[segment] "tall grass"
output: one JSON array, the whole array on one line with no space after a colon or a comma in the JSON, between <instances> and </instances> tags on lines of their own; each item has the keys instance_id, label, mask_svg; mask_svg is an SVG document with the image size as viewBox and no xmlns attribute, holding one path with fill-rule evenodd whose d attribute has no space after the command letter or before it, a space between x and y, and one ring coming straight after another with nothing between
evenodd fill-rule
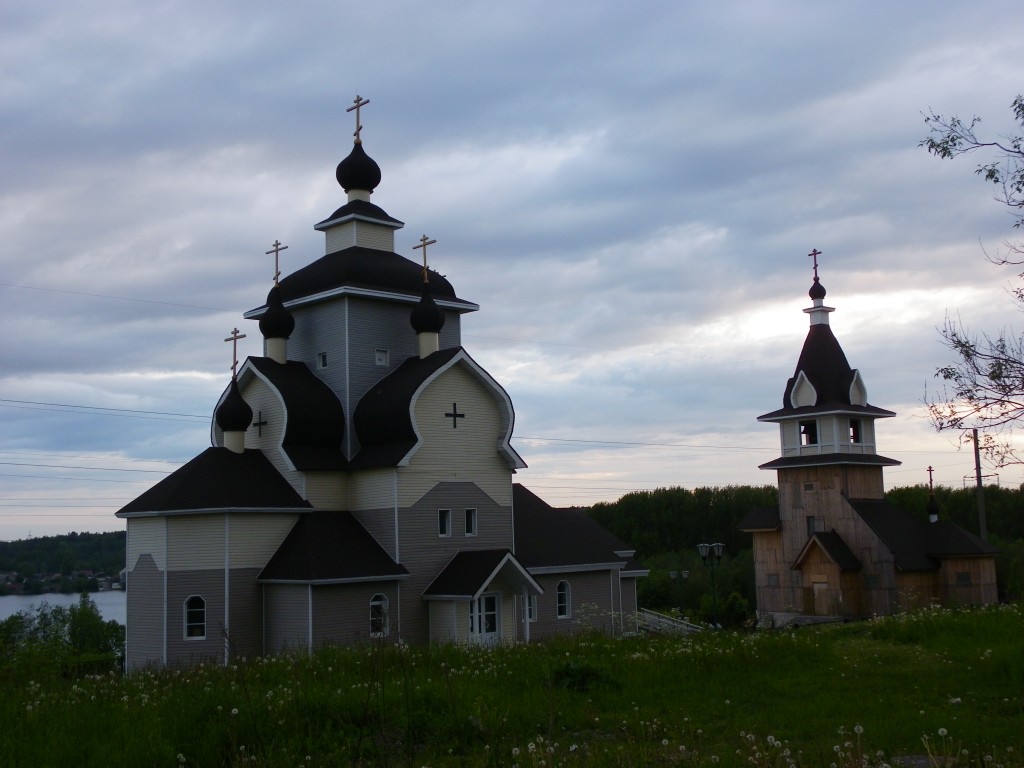
<instances>
[{"instance_id":1,"label":"tall grass","mask_svg":"<svg viewBox=\"0 0 1024 768\"><path fill-rule=\"evenodd\" d=\"M0 765L9 766L561 766L734 765L783 766L881 766L903 755L918 755L925 765L1024 766L1024 609L1019 605L972 611L933 610L857 624L755 634L709 633L683 638L651 637L609 638L592 634L525 646L412 648L399 644L324 649L316 654L242 660L230 667L210 666L30 682L0 679Z\"/></svg>"}]
</instances>

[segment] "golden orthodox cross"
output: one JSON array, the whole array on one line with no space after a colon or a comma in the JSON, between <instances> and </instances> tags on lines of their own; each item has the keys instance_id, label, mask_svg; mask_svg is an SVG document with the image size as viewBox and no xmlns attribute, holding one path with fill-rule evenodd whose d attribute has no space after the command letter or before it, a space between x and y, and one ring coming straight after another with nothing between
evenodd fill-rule
<instances>
[{"instance_id":1,"label":"golden orthodox cross","mask_svg":"<svg viewBox=\"0 0 1024 768\"><path fill-rule=\"evenodd\" d=\"M430 239L424 234L420 239L420 245L413 246L413 249L423 249L423 265L422 274L424 283L428 283L427 246L436 243L436 239Z\"/></svg>"},{"instance_id":2,"label":"golden orthodox cross","mask_svg":"<svg viewBox=\"0 0 1024 768\"><path fill-rule=\"evenodd\" d=\"M816 281L818 278L818 267L817 256L823 254L815 248L807 255L813 258L814 277Z\"/></svg>"},{"instance_id":3,"label":"golden orthodox cross","mask_svg":"<svg viewBox=\"0 0 1024 768\"><path fill-rule=\"evenodd\" d=\"M238 357L237 356L237 343L239 339L246 338L246 334L241 334L237 328L234 328L229 337L224 339L225 343L229 341L233 342L233 360L231 368L233 378L236 377Z\"/></svg>"},{"instance_id":4,"label":"golden orthodox cross","mask_svg":"<svg viewBox=\"0 0 1024 768\"><path fill-rule=\"evenodd\" d=\"M360 121L360 109L371 102L367 99L363 99L361 96L357 95L352 106L346 109L346 112L350 112L354 110L356 113L356 129L354 133L355 141L357 144L361 143L360 131L362 127Z\"/></svg>"},{"instance_id":5,"label":"golden orthodox cross","mask_svg":"<svg viewBox=\"0 0 1024 768\"><path fill-rule=\"evenodd\" d=\"M278 279L280 275L279 262L279 252L288 248L288 246L282 244L277 240L275 240L270 251L265 252L266 256L272 253L275 255L275 265L274 282L275 286L278 285Z\"/></svg>"}]
</instances>

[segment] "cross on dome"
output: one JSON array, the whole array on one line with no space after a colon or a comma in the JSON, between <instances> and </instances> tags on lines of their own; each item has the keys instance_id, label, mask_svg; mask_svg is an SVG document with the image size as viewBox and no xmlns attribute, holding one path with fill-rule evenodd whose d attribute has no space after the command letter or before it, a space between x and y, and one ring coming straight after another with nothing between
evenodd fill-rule
<instances>
[{"instance_id":1,"label":"cross on dome","mask_svg":"<svg viewBox=\"0 0 1024 768\"><path fill-rule=\"evenodd\" d=\"M362 127L360 121L360 109L371 102L367 99L363 99L361 96L357 95L352 106L346 109L346 112L356 111L356 128L354 134L356 144L361 144L361 138L360 134Z\"/></svg>"},{"instance_id":2,"label":"cross on dome","mask_svg":"<svg viewBox=\"0 0 1024 768\"><path fill-rule=\"evenodd\" d=\"M813 258L813 262L814 278L816 282L818 279L818 267L817 256L822 255L822 253L815 248L807 255Z\"/></svg>"},{"instance_id":3,"label":"cross on dome","mask_svg":"<svg viewBox=\"0 0 1024 768\"><path fill-rule=\"evenodd\" d=\"M272 249L265 252L266 256L272 253L275 255L275 263L274 282L275 286L279 284L279 277L281 273L279 267L279 257L280 251L287 249L289 247L281 244L278 240L276 240L272 245Z\"/></svg>"},{"instance_id":4,"label":"cross on dome","mask_svg":"<svg viewBox=\"0 0 1024 768\"><path fill-rule=\"evenodd\" d=\"M241 334L236 326L232 331L230 336L224 339L225 342L233 342L233 354L232 358L233 362L231 367L233 380L237 375L237 364L238 360L237 355L237 343L239 339L246 338L246 334Z\"/></svg>"},{"instance_id":5,"label":"cross on dome","mask_svg":"<svg viewBox=\"0 0 1024 768\"><path fill-rule=\"evenodd\" d=\"M413 246L413 249L423 249L423 265L422 274L424 283L428 282L427 246L436 243L436 239L430 239L424 234L420 239L420 245Z\"/></svg>"}]
</instances>

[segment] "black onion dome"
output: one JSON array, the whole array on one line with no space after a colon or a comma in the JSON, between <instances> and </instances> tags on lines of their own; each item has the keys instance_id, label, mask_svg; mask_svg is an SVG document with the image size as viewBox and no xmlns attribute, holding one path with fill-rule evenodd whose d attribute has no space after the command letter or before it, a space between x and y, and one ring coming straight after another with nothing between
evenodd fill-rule
<instances>
[{"instance_id":1,"label":"black onion dome","mask_svg":"<svg viewBox=\"0 0 1024 768\"><path fill-rule=\"evenodd\" d=\"M410 316L411 325L417 334L427 332L439 333L443 327L445 322L444 312L435 302L430 294L429 284L424 282L420 299L413 309Z\"/></svg>"},{"instance_id":2,"label":"black onion dome","mask_svg":"<svg viewBox=\"0 0 1024 768\"><path fill-rule=\"evenodd\" d=\"M381 180L381 171L377 163L365 153L361 143L356 143L348 156L339 163L336 172L336 179L346 193L353 189L362 190L372 192Z\"/></svg>"},{"instance_id":3,"label":"black onion dome","mask_svg":"<svg viewBox=\"0 0 1024 768\"><path fill-rule=\"evenodd\" d=\"M826 291L824 287L820 282L818 277L815 276L808 295L813 300L817 300L824 299L826 295Z\"/></svg>"},{"instance_id":4,"label":"black onion dome","mask_svg":"<svg viewBox=\"0 0 1024 768\"><path fill-rule=\"evenodd\" d=\"M262 334L265 339L277 338L286 339L290 337L295 325L295 320L291 313L284 307L279 286L275 285L270 291L267 298L267 308L259 321L259 327Z\"/></svg>"},{"instance_id":5,"label":"black onion dome","mask_svg":"<svg viewBox=\"0 0 1024 768\"><path fill-rule=\"evenodd\" d=\"M253 411L240 394L236 379L233 378L230 384L228 394L218 408L215 415L217 424L223 431L245 431L252 422Z\"/></svg>"}]
</instances>

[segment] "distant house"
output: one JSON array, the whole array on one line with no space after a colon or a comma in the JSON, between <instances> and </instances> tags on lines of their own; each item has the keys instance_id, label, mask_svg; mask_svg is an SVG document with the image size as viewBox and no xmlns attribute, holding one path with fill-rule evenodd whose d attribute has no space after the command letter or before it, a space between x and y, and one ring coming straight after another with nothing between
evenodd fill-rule
<instances>
[{"instance_id":1,"label":"distant house","mask_svg":"<svg viewBox=\"0 0 1024 768\"><path fill-rule=\"evenodd\" d=\"M868 404L866 386L859 371L851 368L827 321L833 308L824 306L825 291L816 270L809 294L814 306L804 310L810 317L810 328L792 378L786 384L782 408L760 416L759 421L779 424L782 455L760 467L778 472L779 507L751 510L738 527L753 534L757 606L760 623L774 625L814 617L855 617L886 614L930 604L953 605L988 604L997 600L993 546L949 521L940 520L933 496L929 523L891 505L884 499L883 468L901 463L876 453L875 420L896 414Z\"/></svg>"},{"instance_id":2,"label":"distant house","mask_svg":"<svg viewBox=\"0 0 1024 768\"><path fill-rule=\"evenodd\" d=\"M520 642L578 629L583 605L597 608L586 620L618 633L636 609L635 580L645 572L632 560L632 550L582 514L555 510L511 480L525 464L510 444L515 416L509 395L461 346L461 316L479 307L457 295L449 280L427 267L427 237L422 238L422 266L394 252L394 232L404 225L369 200L381 177L379 167L365 152L358 134L352 150L336 170L348 201L315 227L325 233L326 254L275 283L265 303L244 315L258 320L266 354L245 360L215 407L211 447L116 513L127 522L127 663L130 668L271 653L385 639L416 644L455 642Z\"/></svg>"}]
</instances>

